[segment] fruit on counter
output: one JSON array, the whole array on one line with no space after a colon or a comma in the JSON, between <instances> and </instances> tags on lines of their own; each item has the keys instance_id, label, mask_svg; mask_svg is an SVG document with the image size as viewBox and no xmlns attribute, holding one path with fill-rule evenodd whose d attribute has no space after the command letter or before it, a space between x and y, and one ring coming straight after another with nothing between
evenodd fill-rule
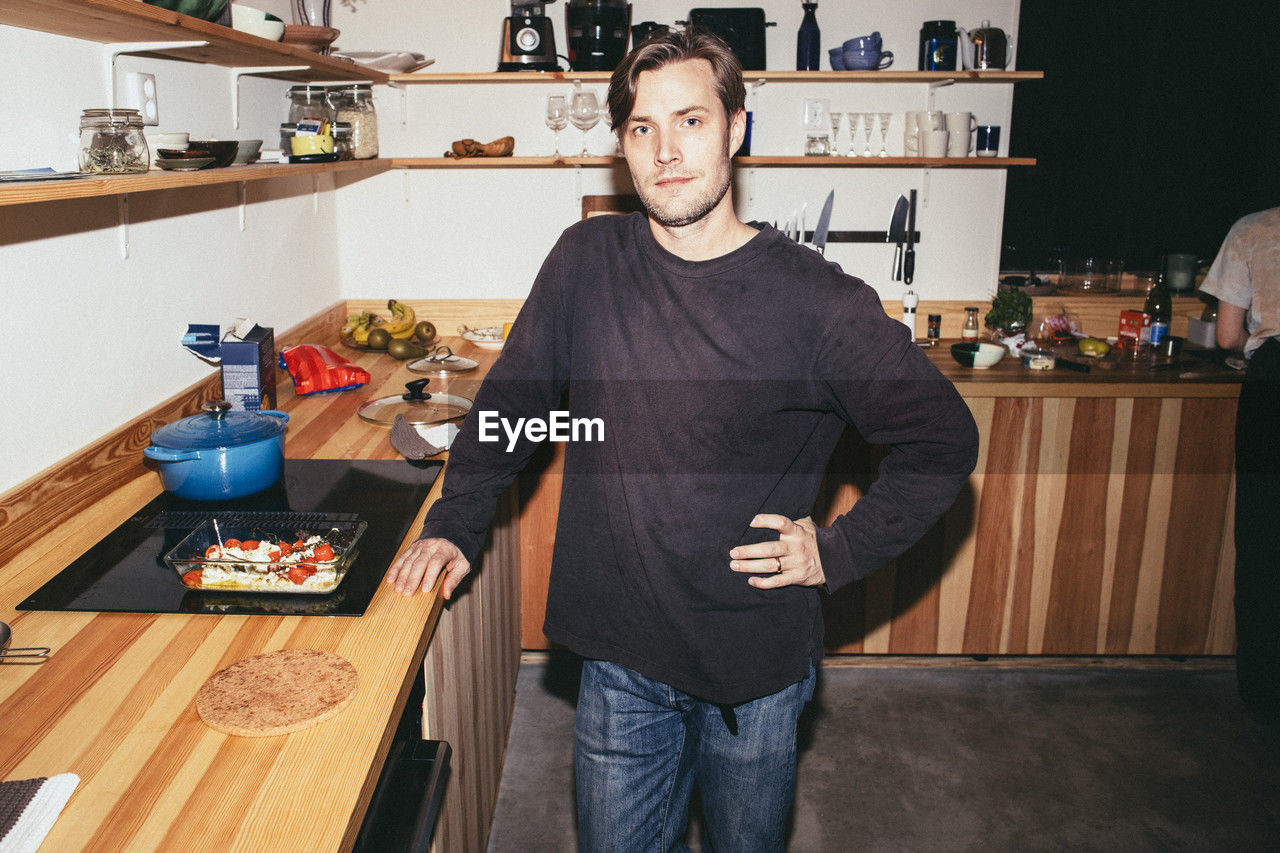
<instances>
[{"instance_id":1,"label":"fruit on counter","mask_svg":"<svg viewBox=\"0 0 1280 853\"><path fill-rule=\"evenodd\" d=\"M391 338L387 346L388 354L397 359L402 360L413 358L421 358L427 356L427 349L409 339L401 338Z\"/></svg>"},{"instance_id":2,"label":"fruit on counter","mask_svg":"<svg viewBox=\"0 0 1280 853\"><path fill-rule=\"evenodd\" d=\"M393 338L408 338L413 335L416 321L416 313L412 307L393 299L388 301L388 309L391 313L391 319L387 322L385 327Z\"/></svg>"},{"instance_id":3,"label":"fruit on counter","mask_svg":"<svg viewBox=\"0 0 1280 853\"><path fill-rule=\"evenodd\" d=\"M1101 357L1106 355L1110 350L1110 345L1105 341L1091 337L1088 337L1078 340L1078 348L1081 354L1090 357Z\"/></svg>"},{"instance_id":4,"label":"fruit on counter","mask_svg":"<svg viewBox=\"0 0 1280 853\"><path fill-rule=\"evenodd\" d=\"M390 342L399 339L393 338L387 327L379 326L370 330L368 334L366 343L370 349L379 350L387 350Z\"/></svg>"},{"instance_id":5,"label":"fruit on counter","mask_svg":"<svg viewBox=\"0 0 1280 853\"><path fill-rule=\"evenodd\" d=\"M423 320L417 323L414 328L413 335L417 340L424 344L430 344L436 339L437 333L436 327L431 322Z\"/></svg>"},{"instance_id":6,"label":"fruit on counter","mask_svg":"<svg viewBox=\"0 0 1280 853\"><path fill-rule=\"evenodd\" d=\"M385 321L379 316L371 312L362 312L362 313L350 315L341 330L341 337L352 339L356 344L367 345L369 333L374 328L382 326Z\"/></svg>"}]
</instances>

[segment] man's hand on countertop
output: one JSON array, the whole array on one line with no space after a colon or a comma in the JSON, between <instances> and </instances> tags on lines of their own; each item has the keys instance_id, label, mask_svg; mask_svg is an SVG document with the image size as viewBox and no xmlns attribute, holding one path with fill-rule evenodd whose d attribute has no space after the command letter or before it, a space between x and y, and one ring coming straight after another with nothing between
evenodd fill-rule
<instances>
[{"instance_id":1,"label":"man's hand on countertop","mask_svg":"<svg viewBox=\"0 0 1280 853\"><path fill-rule=\"evenodd\" d=\"M415 541L390 567L386 576L386 582L393 584L401 595L409 596L415 594L419 589L430 590L435 584L442 570L446 573L442 591L444 599L450 599L457 586L470 571L470 564L456 546L450 541L440 538L426 538Z\"/></svg>"}]
</instances>

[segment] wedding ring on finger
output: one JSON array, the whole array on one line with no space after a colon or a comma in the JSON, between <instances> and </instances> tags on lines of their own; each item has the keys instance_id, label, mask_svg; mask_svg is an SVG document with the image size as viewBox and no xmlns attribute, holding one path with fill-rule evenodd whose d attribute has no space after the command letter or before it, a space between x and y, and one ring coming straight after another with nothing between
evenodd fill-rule
<instances>
[{"instance_id":1,"label":"wedding ring on finger","mask_svg":"<svg viewBox=\"0 0 1280 853\"><path fill-rule=\"evenodd\" d=\"M775 573L780 573L782 570L781 557L775 557L776 563Z\"/></svg>"}]
</instances>

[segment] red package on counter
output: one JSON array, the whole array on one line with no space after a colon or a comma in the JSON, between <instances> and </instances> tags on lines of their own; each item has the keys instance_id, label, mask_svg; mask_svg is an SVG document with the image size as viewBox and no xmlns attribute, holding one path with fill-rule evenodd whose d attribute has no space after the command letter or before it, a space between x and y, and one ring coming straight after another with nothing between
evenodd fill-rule
<instances>
[{"instance_id":1,"label":"red package on counter","mask_svg":"<svg viewBox=\"0 0 1280 853\"><path fill-rule=\"evenodd\" d=\"M296 395L303 396L318 393L342 391L362 386L370 381L371 377L367 371L346 360L329 347L322 345L303 344L283 349L280 354L281 365L288 371L294 383Z\"/></svg>"},{"instance_id":2,"label":"red package on counter","mask_svg":"<svg viewBox=\"0 0 1280 853\"><path fill-rule=\"evenodd\" d=\"M1146 331L1150 323L1150 316L1143 311L1129 310L1121 311L1118 333L1118 340L1120 348L1127 351L1136 352L1147 335Z\"/></svg>"}]
</instances>

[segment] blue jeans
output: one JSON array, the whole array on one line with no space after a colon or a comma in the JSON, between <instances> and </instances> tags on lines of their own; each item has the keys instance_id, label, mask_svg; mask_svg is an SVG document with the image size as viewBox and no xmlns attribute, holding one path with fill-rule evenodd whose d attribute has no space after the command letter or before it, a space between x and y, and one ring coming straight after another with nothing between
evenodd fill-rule
<instances>
[{"instance_id":1,"label":"blue jeans","mask_svg":"<svg viewBox=\"0 0 1280 853\"><path fill-rule=\"evenodd\" d=\"M732 734L720 706L696 698L619 665L599 660L586 660L583 667L575 729L575 760L579 848L586 853L615 853L688 850L682 841L686 828L689 802L696 781L700 790L707 831L706 850L727 853L784 850L787 815L794 799L797 721L806 702L812 697L816 678L812 665L808 677L774 694L733 707L738 733Z\"/></svg>"}]
</instances>

